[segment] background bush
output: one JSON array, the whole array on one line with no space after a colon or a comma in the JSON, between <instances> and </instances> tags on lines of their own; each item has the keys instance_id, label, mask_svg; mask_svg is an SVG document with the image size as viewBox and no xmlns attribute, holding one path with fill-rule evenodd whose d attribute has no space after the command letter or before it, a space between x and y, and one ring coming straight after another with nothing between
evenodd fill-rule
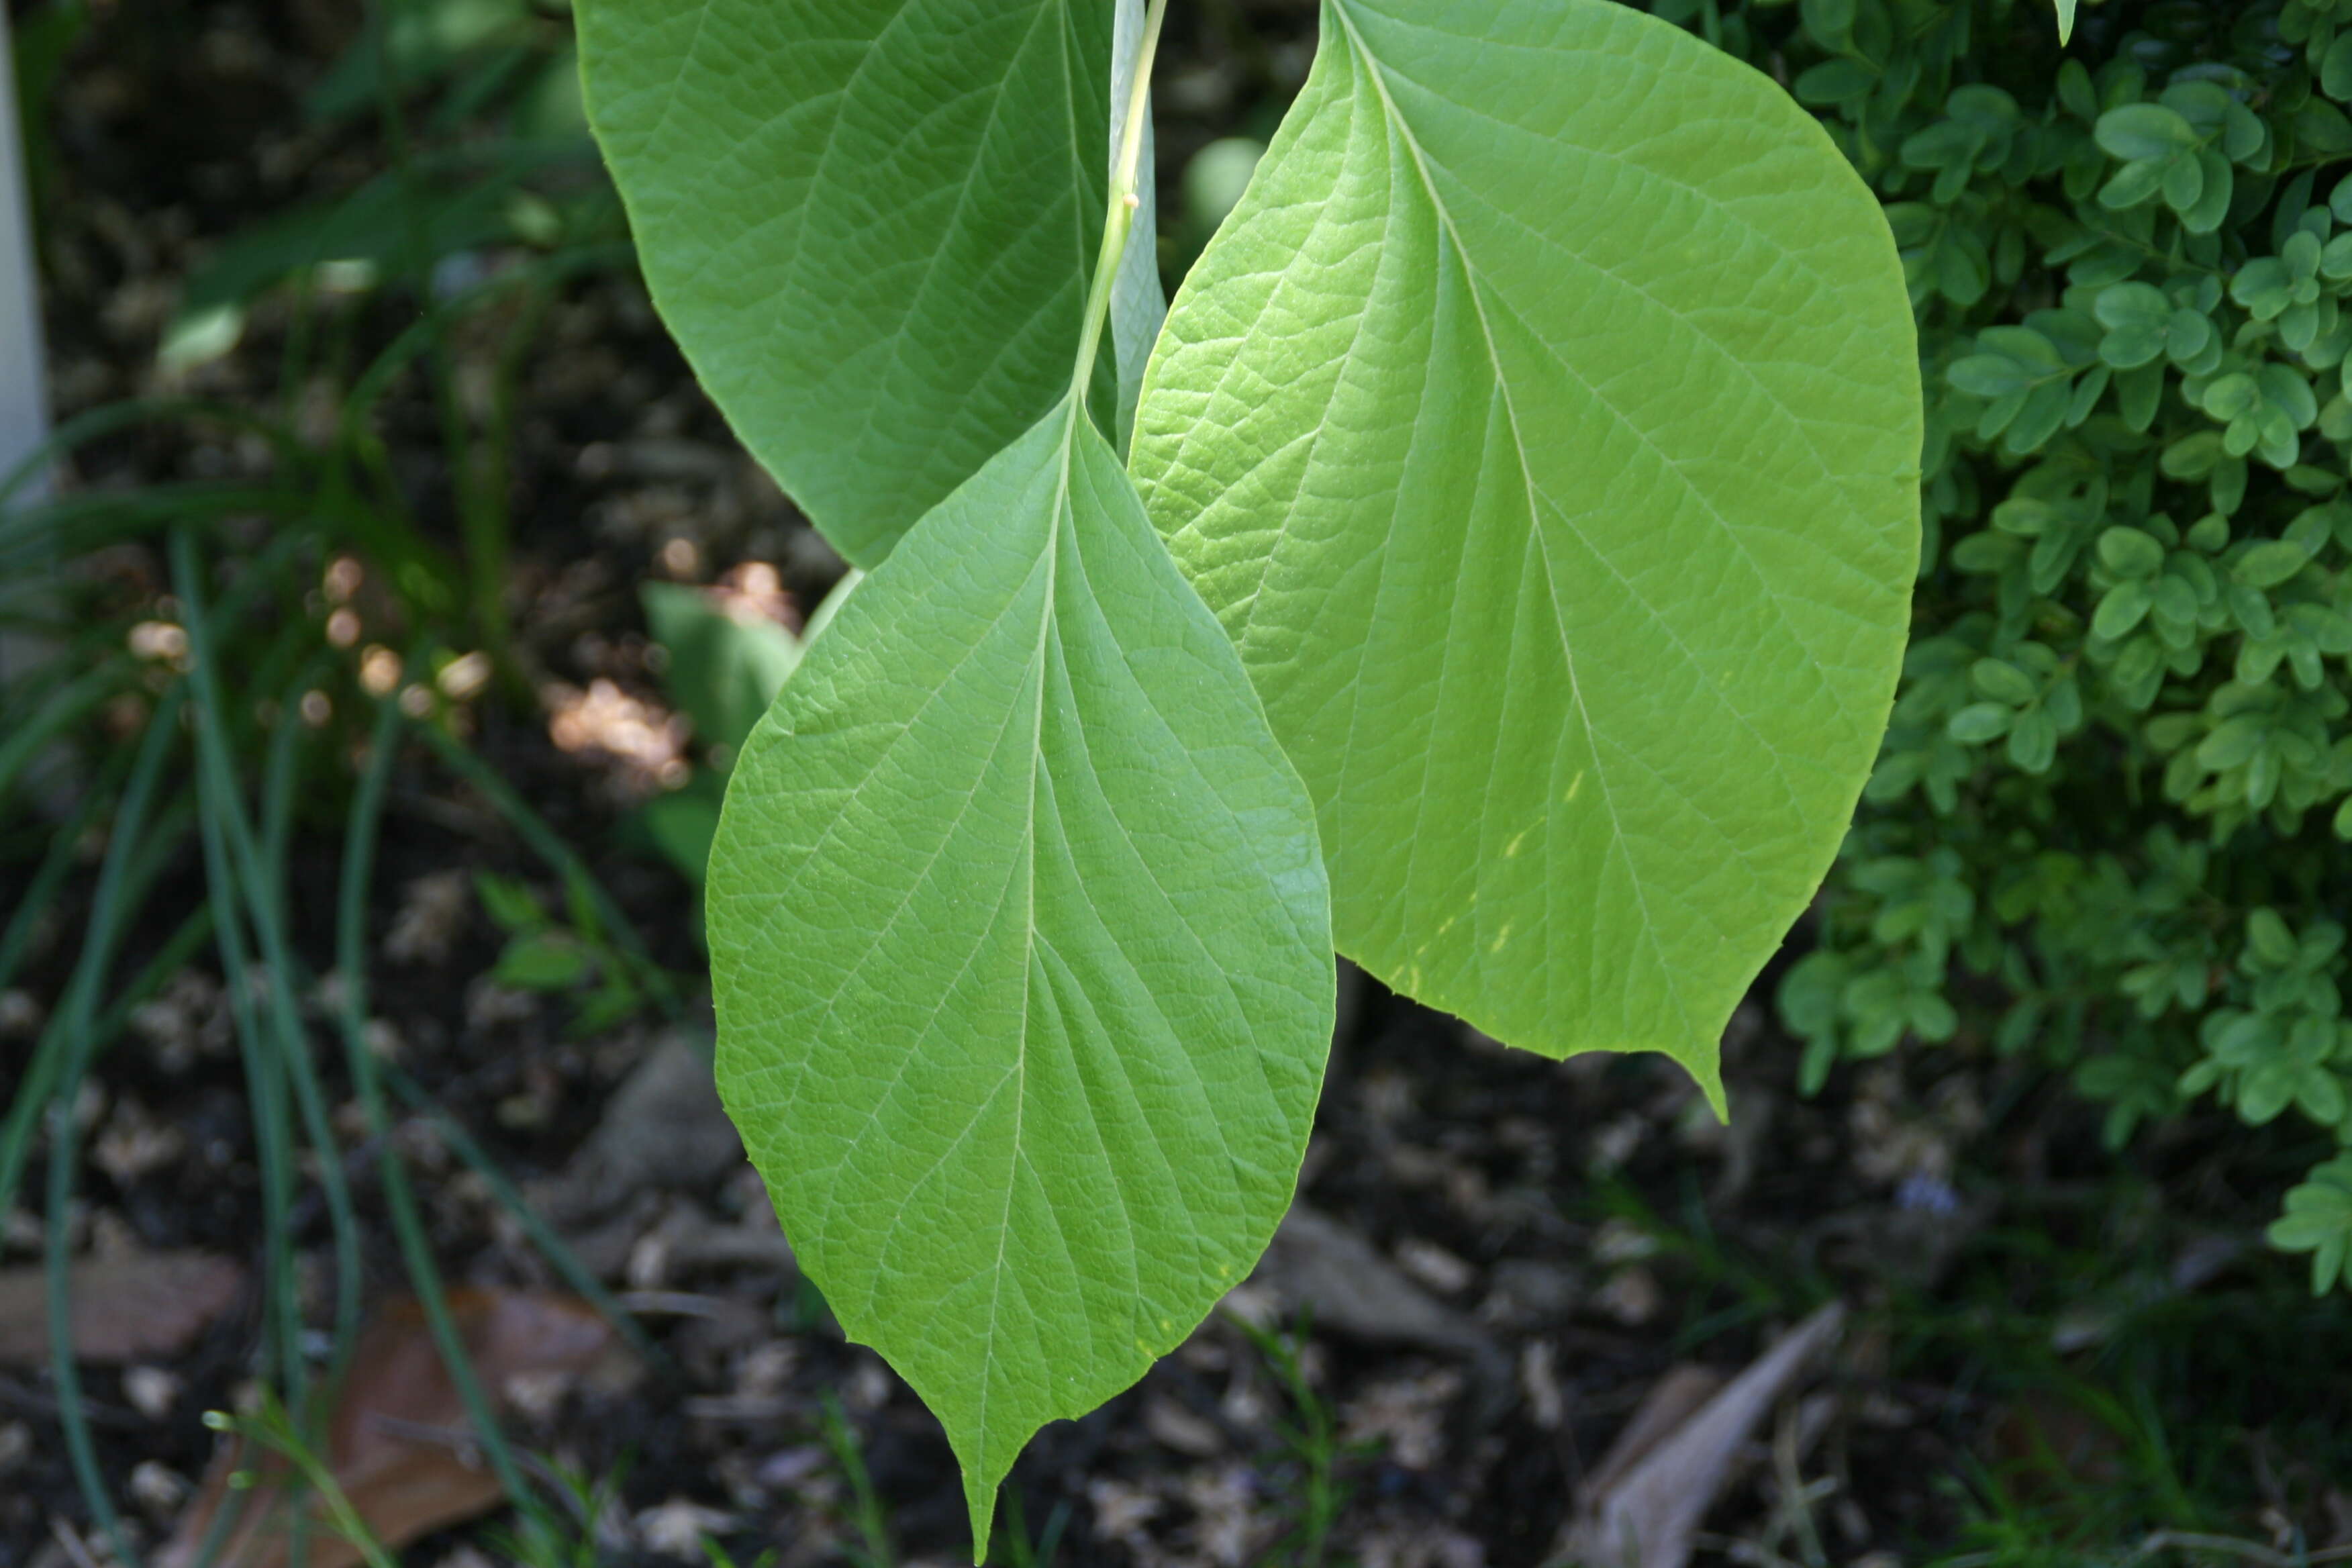
<instances>
[{"instance_id":1,"label":"background bush","mask_svg":"<svg viewBox=\"0 0 2352 1568\"><path fill-rule=\"evenodd\" d=\"M1907 1039L2042 1059L2102 1107L2111 1146L2210 1096L2273 1139L2308 1177L2286 1194L2273 1244L2313 1253L2315 1288L2352 1278L2352 1025L2344 1018L2346 838L2352 838L2352 709L2341 689L2352 647L2352 408L2343 373L2352 331L2352 2L2120 3L2087 7L2063 51L2047 3L1828 0L1787 4L1658 0L1653 6L1787 81L1882 194L1911 281L1928 391L1925 548L1911 647L1890 736L1819 913L1819 945L1784 977L1779 1007L1807 1044L1804 1080L1817 1088L1837 1060L1881 1056Z\"/></svg>"}]
</instances>

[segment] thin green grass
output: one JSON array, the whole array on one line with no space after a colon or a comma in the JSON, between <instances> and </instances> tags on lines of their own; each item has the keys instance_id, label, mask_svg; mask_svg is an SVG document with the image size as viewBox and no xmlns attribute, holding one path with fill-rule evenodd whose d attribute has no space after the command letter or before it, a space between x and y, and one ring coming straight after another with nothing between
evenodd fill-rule
<instances>
[{"instance_id":1,"label":"thin green grass","mask_svg":"<svg viewBox=\"0 0 2352 1568\"><path fill-rule=\"evenodd\" d=\"M128 670L127 660L109 659L68 682L28 717L13 721L6 735L0 738L0 797L5 797L33 762L58 735L85 723L93 713L121 689Z\"/></svg>"},{"instance_id":2,"label":"thin green grass","mask_svg":"<svg viewBox=\"0 0 2352 1568\"><path fill-rule=\"evenodd\" d=\"M387 1083L407 1108L432 1126L437 1138L481 1180L491 1195L501 1204L557 1276L598 1311L608 1326L656 1372L675 1371L671 1359L646 1334L638 1321L537 1212L500 1165L416 1081L393 1062L374 1064L382 1082Z\"/></svg>"},{"instance_id":3,"label":"thin green grass","mask_svg":"<svg viewBox=\"0 0 2352 1568\"><path fill-rule=\"evenodd\" d=\"M72 1337L73 1318L69 1268L71 1201L78 1169L79 1129L74 1111L84 1079L97 1052L98 1002L131 914L124 887L163 767L174 746L177 716L185 695L185 683L175 683L152 716L117 811L113 834L97 878L86 937L61 1009L65 1046L50 1105L45 1260L51 1354L59 1418L72 1468L100 1530L104 1533L121 1568L139 1568L140 1562L100 1472L84 1404Z\"/></svg>"},{"instance_id":4,"label":"thin green grass","mask_svg":"<svg viewBox=\"0 0 2352 1568\"><path fill-rule=\"evenodd\" d=\"M508 819L526 846L562 878L572 897L593 910L604 931L630 964L633 977L665 1013L675 1017L683 1005L673 978L655 962L635 928L577 853L538 816L503 779L454 737L428 726L421 733L444 763Z\"/></svg>"},{"instance_id":5,"label":"thin green grass","mask_svg":"<svg viewBox=\"0 0 2352 1568\"><path fill-rule=\"evenodd\" d=\"M97 1059L134 1009L210 942L217 953L249 1103L262 1225L264 1367L283 1397L289 1433L313 1436L327 1408L306 1342L295 1216L303 1145L315 1152L333 1258L332 1361L340 1372L364 1308L362 1229L298 997L304 978L287 888L310 738L289 711L323 668L315 618L300 611L304 557L352 548L384 574L412 623L429 626L470 607L480 633L502 648L507 526L504 470L517 377L547 300L566 279L628 263L627 245L575 247L529 261L454 299L436 297L423 256L413 271L427 316L350 378L339 421L321 443L308 444L287 421L200 399L143 399L71 418L0 481L0 621L43 631L66 652L0 690L10 718L0 737L0 798L7 798L39 760L122 692L141 690L152 668L121 653L121 624L89 626L58 594L62 563L120 540L164 543L191 644L193 675L173 684L137 748L111 748L62 831L53 829L0 934L0 987L14 980L72 879L81 842L112 811L112 829L79 956L61 1005L32 1052L0 1130L0 1211L13 1200L47 1113L49 1277L53 1327L69 1322L66 1217L79 1152L69 1110ZM392 1146L383 1089L362 1039L366 883L390 759L404 731L386 707L347 839L337 942L347 997L341 1020L352 1079L369 1111L392 1227L449 1371L531 1539L545 1532L544 1513L505 1442L450 1319L414 1195ZM174 482L8 506L40 475L88 443L141 426L196 422L264 438L278 461L270 479ZM415 521L371 414L420 355L442 414L467 560L462 567ZM468 429L443 350L449 323L520 288L527 303L499 357L488 428ZM157 878L180 853L194 829L208 893L127 987L109 973ZM488 793L610 931L650 993L674 1011L677 991L578 858L493 779ZM122 1568L137 1565L98 1463L68 1345L54 1343L62 1420L79 1486ZM642 1331L534 1215L478 1148L458 1132L451 1141L521 1220L554 1268L642 1352L659 1359ZM197 542L224 523L257 516L274 526L207 610L208 571ZM319 342L307 304L287 344L285 405L295 409ZM185 706L196 719L192 799L162 784ZM263 598L290 609L258 643L242 633ZM340 361L356 340L346 311L330 321L329 357ZM278 699L274 727L255 721L256 695ZM242 677L232 682L226 656L235 642ZM224 1509L202 1559L220 1544Z\"/></svg>"},{"instance_id":6,"label":"thin green grass","mask_svg":"<svg viewBox=\"0 0 2352 1568\"><path fill-rule=\"evenodd\" d=\"M0 1128L0 1213L7 1212L15 1198L37 1127L43 1118L64 1059L67 1034L55 1021L39 1039ZM106 1011L100 1016L90 1034L93 1064L121 1033L131 1014L190 962L212 934L210 908L202 907L189 915L128 985L121 987ZM136 903L136 892L126 895L125 903Z\"/></svg>"},{"instance_id":7,"label":"thin green grass","mask_svg":"<svg viewBox=\"0 0 2352 1568\"><path fill-rule=\"evenodd\" d=\"M219 1411L207 1412L205 1425L213 1429L245 1440L255 1451L275 1453L291 1465L305 1488L316 1494L325 1507L329 1527L356 1551L368 1568L396 1568L395 1560L353 1505L331 1467L326 1463L289 1411L265 1387L258 1408L250 1415L234 1415ZM215 1511L215 1529L232 1513L225 1506Z\"/></svg>"},{"instance_id":8,"label":"thin green grass","mask_svg":"<svg viewBox=\"0 0 2352 1568\"><path fill-rule=\"evenodd\" d=\"M992 1561L1001 1562L1004 1568L1053 1568L1073 1510L1068 1499L1058 1499L1043 1530L1033 1543L1029 1533L1023 1494L1018 1485L1004 1489L997 1538L1003 1544L1001 1556L992 1555Z\"/></svg>"},{"instance_id":9,"label":"thin green grass","mask_svg":"<svg viewBox=\"0 0 2352 1568\"><path fill-rule=\"evenodd\" d=\"M851 1521L856 1539L844 1546L844 1552L856 1568L895 1568L897 1558L886 1511L865 1464L861 1439L837 1400L828 1393L821 1404L821 1426L823 1437L851 1492Z\"/></svg>"},{"instance_id":10,"label":"thin green grass","mask_svg":"<svg viewBox=\"0 0 2352 1568\"><path fill-rule=\"evenodd\" d=\"M74 817L56 833L0 937L0 991L6 988L29 949L41 922L52 908L81 847L83 837L115 798L133 756L126 748L116 752L97 787L86 794ZM0 1215L9 1211L34 1133L67 1048L64 1030L54 1018L40 1036L5 1121L0 1121Z\"/></svg>"},{"instance_id":11,"label":"thin green grass","mask_svg":"<svg viewBox=\"0 0 2352 1568\"><path fill-rule=\"evenodd\" d=\"M338 891L337 956L341 997L338 1011L345 1058L378 1153L378 1174L405 1268L417 1293L430 1333L489 1463L523 1521L522 1534L531 1545L551 1551L555 1531L504 1437L494 1407L473 1368L449 1311L440 1273L394 1138L375 1056L365 1038L369 966L366 931L368 895L390 770L404 729L395 704L380 703L367 764L352 801Z\"/></svg>"},{"instance_id":12,"label":"thin green grass","mask_svg":"<svg viewBox=\"0 0 2352 1568\"><path fill-rule=\"evenodd\" d=\"M200 776L207 795L227 833L228 885L215 884L233 905L240 892L257 940L268 1000L267 1013L277 1054L274 1067L289 1083L309 1142L316 1153L319 1176L330 1215L335 1276L334 1355L339 1364L358 1331L362 1287L358 1222L347 1176L292 984L295 963L289 939L282 875L273 875L257 847L230 769L218 689L209 677L209 639L192 563L180 585L196 651ZM305 1384L298 1379L288 1384L288 1400L299 1405ZM278 727L281 741L299 732L289 713ZM174 536L175 553L185 542L185 534Z\"/></svg>"},{"instance_id":13,"label":"thin green grass","mask_svg":"<svg viewBox=\"0 0 2352 1568\"><path fill-rule=\"evenodd\" d=\"M1345 1509L1349 1489L1338 1473L1343 1453L1329 1405L1312 1386L1298 1350L1311 1338L1311 1315L1302 1314L1294 1333L1289 1336L1260 1326L1235 1312L1224 1315L1245 1335L1282 1387L1295 1411L1295 1419L1276 1424L1276 1434L1299 1479L1291 1506L1292 1531L1276 1546L1272 1561L1292 1568L1320 1568L1328 1551L1331 1537Z\"/></svg>"}]
</instances>

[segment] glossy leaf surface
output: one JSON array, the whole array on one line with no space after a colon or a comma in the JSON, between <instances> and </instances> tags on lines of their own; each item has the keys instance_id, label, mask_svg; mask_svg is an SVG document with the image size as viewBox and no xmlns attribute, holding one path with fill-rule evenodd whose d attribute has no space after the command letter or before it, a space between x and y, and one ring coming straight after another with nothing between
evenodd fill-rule
<instances>
[{"instance_id":1,"label":"glossy leaf surface","mask_svg":"<svg viewBox=\"0 0 2352 1568\"><path fill-rule=\"evenodd\" d=\"M1233 647L1168 556L1108 443L1066 401L929 515L843 606L747 744L730 786L709 885L722 1091L800 1258L851 1337L879 1349L942 1420L962 1464L981 1547L998 1481L1039 1425L1091 1410L1178 1343L1255 1260L1290 1202L1328 1047L1335 994L1325 876L1307 790L1277 746Z\"/></svg>"},{"instance_id":2,"label":"glossy leaf surface","mask_svg":"<svg viewBox=\"0 0 2352 1568\"><path fill-rule=\"evenodd\" d=\"M1233 637L1319 809L1340 949L1384 980L1513 1044L1553 1056L1590 1048L1666 1050L1716 1093L1720 1026L1829 867L1887 719L1916 557L1920 404L1912 322L1895 250L1874 199L1819 129L1773 82L1673 27L1604 0L1327 0L1317 66L1244 198L1179 293L1146 376L1132 461L1153 520Z\"/></svg>"},{"instance_id":3,"label":"glossy leaf surface","mask_svg":"<svg viewBox=\"0 0 2352 1568\"><path fill-rule=\"evenodd\" d=\"M1046 412L1066 386L1107 200L1114 0L582 0L579 16L590 115L625 201L653 298L704 384L748 446L848 560L870 567L921 514ZM1117 364L1108 355L1097 369L1094 397L1107 422L1117 409Z\"/></svg>"}]
</instances>

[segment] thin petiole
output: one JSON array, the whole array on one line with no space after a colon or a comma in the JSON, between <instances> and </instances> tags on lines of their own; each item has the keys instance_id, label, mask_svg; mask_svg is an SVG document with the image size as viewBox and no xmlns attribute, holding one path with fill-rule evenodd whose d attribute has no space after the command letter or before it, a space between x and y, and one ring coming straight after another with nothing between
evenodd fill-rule
<instances>
[{"instance_id":1,"label":"thin petiole","mask_svg":"<svg viewBox=\"0 0 2352 1568\"><path fill-rule=\"evenodd\" d=\"M1150 79L1168 0L1150 0L1139 43L1118 157L1113 167L1102 242L1085 308L1083 333L1074 366L1071 395L1082 406L1108 315L1111 294L1139 204L1138 179L1143 132L1147 123Z\"/></svg>"}]
</instances>

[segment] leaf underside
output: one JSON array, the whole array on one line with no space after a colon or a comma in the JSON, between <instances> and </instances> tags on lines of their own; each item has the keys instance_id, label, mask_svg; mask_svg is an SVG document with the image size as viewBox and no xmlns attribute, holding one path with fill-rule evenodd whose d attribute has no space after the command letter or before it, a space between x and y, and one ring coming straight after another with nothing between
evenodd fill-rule
<instances>
[{"instance_id":1,"label":"leaf underside","mask_svg":"<svg viewBox=\"0 0 2352 1568\"><path fill-rule=\"evenodd\" d=\"M744 443L848 560L868 567L921 515L1051 408L1067 385L1107 203L1113 0L586 0L579 6L583 76L592 121L625 203L652 296L700 379ZM1106 420L1118 407L1117 363L1108 355L1097 365L1092 395Z\"/></svg>"},{"instance_id":2,"label":"leaf underside","mask_svg":"<svg viewBox=\"0 0 2352 1568\"><path fill-rule=\"evenodd\" d=\"M1605 0L1326 0L1318 63L1242 202L1179 292L1146 374L1132 463L1153 521L1239 647L1278 735L1318 801L1340 949L1389 984L1546 1056L1594 1048L1666 1050L1717 1096L1720 1026L1827 869L1874 753L1894 692L1916 557L1921 416L1913 325L1894 247L1875 201L1817 126L1769 80L1673 27Z\"/></svg>"},{"instance_id":3,"label":"leaf underside","mask_svg":"<svg viewBox=\"0 0 2352 1568\"><path fill-rule=\"evenodd\" d=\"M1234 648L1168 557L1113 450L1066 401L926 517L841 609L745 748L727 799L709 895L722 1093L799 1256L850 1337L877 1348L940 1416L964 1468L977 1552L985 1549L996 1486L1038 1426L1093 1409L1181 1341L1261 1253L1291 1198L1328 1048L1334 987L1325 875L1307 793L1274 740Z\"/></svg>"}]
</instances>

